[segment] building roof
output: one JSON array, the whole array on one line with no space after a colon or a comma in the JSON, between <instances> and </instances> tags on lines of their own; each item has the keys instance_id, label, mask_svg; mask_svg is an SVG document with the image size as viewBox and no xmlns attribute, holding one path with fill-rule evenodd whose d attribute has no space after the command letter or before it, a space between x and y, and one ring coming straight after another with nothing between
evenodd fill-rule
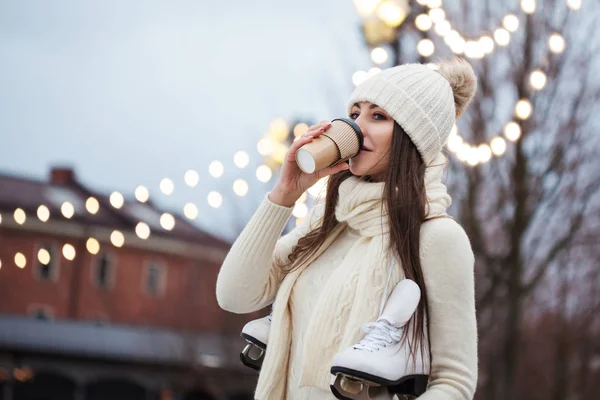
<instances>
[{"instance_id":1,"label":"building roof","mask_svg":"<svg viewBox=\"0 0 600 400\"><path fill-rule=\"evenodd\" d=\"M144 328L106 325L99 326L88 323L59 321L51 322L16 316L0 316L0 349L14 351L49 354L79 358L86 358L135 363L143 363L165 365L184 365L199 364L214 368L238 366L240 360L232 356L231 340L216 334L184 334L172 331Z\"/></svg>"},{"instance_id":2,"label":"building roof","mask_svg":"<svg viewBox=\"0 0 600 400\"><path fill-rule=\"evenodd\" d=\"M111 206L108 194L95 192L76 180L74 172L69 169L52 169L49 181L41 181L20 177L0 175L0 211L8 211L13 212L17 208L21 208L29 215L35 215L39 206L43 204L49 209L51 215L58 215L65 221L61 214L61 205L67 200L75 207L75 214L70 221L101 227L126 231L133 231L139 222L146 222L151 229L153 235L193 242L220 249L225 249L229 247L229 243L206 232L175 213L171 213L175 219L175 226L173 230L166 231L160 227L159 221L160 217L166 210L161 210L150 201L141 203L134 199L126 199L122 208L118 209ZM86 200L91 196L95 197L101 206L96 214L87 213L85 206Z\"/></svg>"}]
</instances>

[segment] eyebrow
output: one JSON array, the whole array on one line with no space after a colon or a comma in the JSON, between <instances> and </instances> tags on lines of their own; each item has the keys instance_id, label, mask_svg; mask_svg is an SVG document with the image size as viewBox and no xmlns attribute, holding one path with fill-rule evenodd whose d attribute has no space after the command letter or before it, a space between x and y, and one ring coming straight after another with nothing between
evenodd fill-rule
<instances>
[{"instance_id":1,"label":"eyebrow","mask_svg":"<svg viewBox=\"0 0 600 400\"><path fill-rule=\"evenodd\" d=\"M371 104L369 107L369 109L380 108L380 107L374 104ZM361 108L359 104L360 103L354 103L354 105L352 105L360 109Z\"/></svg>"}]
</instances>

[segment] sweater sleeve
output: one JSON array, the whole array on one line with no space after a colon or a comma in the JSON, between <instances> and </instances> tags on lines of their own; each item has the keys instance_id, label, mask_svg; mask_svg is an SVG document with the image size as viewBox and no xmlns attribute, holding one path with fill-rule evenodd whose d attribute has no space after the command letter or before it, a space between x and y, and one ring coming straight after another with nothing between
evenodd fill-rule
<instances>
[{"instance_id":1,"label":"sweater sleeve","mask_svg":"<svg viewBox=\"0 0 600 400\"><path fill-rule=\"evenodd\" d=\"M216 295L219 306L226 311L241 314L257 311L273 303L278 289L284 277L279 268L275 263L275 259L285 260L299 240L303 236L308 232L309 225L319 205L312 208L299 226L284 236L280 237L283 230L292 213L293 207L285 207L274 204L268 198L267 194L240 235L233 244L222 265L217 278L216 289Z\"/></svg>"},{"instance_id":2,"label":"sweater sleeve","mask_svg":"<svg viewBox=\"0 0 600 400\"><path fill-rule=\"evenodd\" d=\"M441 218L423 228L421 251L422 268L428 297L428 319L432 359L429 383L426 392L417 399L421 400L473 400L477 384L478 370L478 340L475 305L474 282L474 257L468 237L460 225L451 219Z\"/></svg>"}]
</instances>

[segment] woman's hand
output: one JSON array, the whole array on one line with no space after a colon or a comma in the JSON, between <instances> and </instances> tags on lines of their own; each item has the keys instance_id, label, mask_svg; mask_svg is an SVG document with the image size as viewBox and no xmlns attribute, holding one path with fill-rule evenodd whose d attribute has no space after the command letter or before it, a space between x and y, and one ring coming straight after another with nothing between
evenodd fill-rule
<instances>
[{"instance_id":1,"label":"woman's hand","mask_svg":"<svg viewBox=\"0 0 600 400\"><path fill-rule=\"evenodd\" d=\"M296 153L299 148L321 135L331 127L330 121L321 121L320 123L309 127L306 133L299 137L293 142L284 159L281 169L279 179L269 196L270 201L283 206L292 207L295 203L307 189L313 186L319 179L350 168L345 162L334 166L325 168L319 171L309 174L302 171L297 164L296 159Z\"/></svg>"}]
</instances>

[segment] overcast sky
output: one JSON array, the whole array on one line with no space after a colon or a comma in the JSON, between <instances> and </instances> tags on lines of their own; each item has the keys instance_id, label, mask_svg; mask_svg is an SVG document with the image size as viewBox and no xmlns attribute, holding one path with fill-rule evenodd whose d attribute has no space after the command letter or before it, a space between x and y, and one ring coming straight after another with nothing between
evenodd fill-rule
<instances>
[{"instance_id":1,"label":"overcast sky","mask_svg":"<svg viewBox=\"0 0 600 400\"><path fill-rule=\"evenodd\" d=\"M45 179L52 165L71 165L84 184L103 191L118 190L131 197L137 184L147 185L159 204L174 210L189 201L197 203L201 211L198 221L204 228L217 229L226 237L231 217L231 204L215 211L206 204L206 193L215 189L232 193L230 182L240 177L248 178L252 198L236 200L250 212L273 183L260 184L253 173L261 161L255 147L274 117L328 119L343 115L345 101L351 90L351 74L358 68L367 69L372 65L359 32L359 18L350 0L259 1L150 0L136 1L94 0L16 1L0 0L0 173ZM199 170L202 183L195 189L183 188L183 173L190 168ZM241 171L233 165L232 155L239 150L247 150L252 158L247 171ZM219 158L225 165L225 175L219 182L208 174L208 163ZM166 176L175 180L175 192L169 199L158 191L158 184Z\"/></svg>"}]
</instances>

